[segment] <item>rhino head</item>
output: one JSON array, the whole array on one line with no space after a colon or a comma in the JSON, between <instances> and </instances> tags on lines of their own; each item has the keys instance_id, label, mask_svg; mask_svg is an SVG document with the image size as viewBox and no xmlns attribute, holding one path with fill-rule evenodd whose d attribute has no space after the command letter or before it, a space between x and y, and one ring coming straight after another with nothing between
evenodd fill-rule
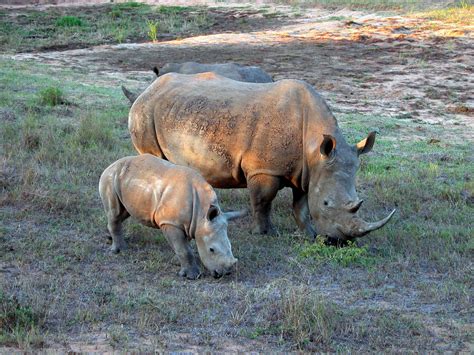
<instances>
[{"instance_id":1,"label":"rhino head","mask_svg":"<svg viewBox=\"0 0 474 355\"><path fill-rule=\"evenodd\" d=\"M310 172L308 198L309 208L318 233L327 237L329 243L342 243L365 235L385 225L394 214L395 209L385 218L376 222L366 222L356 214L364 201L358 198L355 187L355 181L356 173L359 167L359 156L369 152L373 147L375 140L375 132L371 132L365 139L353 146L348 145L341 136L338 142L332 135L323 135L323 141L318 145L314 144L311 154L312 160L309 165Z\"/></svg>"},{"instance_id":2,"label":"rhino head","mask_svg":"<svg viewBox=\"0 0 474 355\"><path fill-rule=\"evenodd\" d=\"M219 207L215 205L211 205L203 222L199 224L196 230L195 238L198 251L200 258L204 265L212 274L216 279L225 274L229 274L231 269L238 260L233 256L230 242L227 235L228 221L244 216L247 211L222 212Z\"/></svg>"}]
</instances>

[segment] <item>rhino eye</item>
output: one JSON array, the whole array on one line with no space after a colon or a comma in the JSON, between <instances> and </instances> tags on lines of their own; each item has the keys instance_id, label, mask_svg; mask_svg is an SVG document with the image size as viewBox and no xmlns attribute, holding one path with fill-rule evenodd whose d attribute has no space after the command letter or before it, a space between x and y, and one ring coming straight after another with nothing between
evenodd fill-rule
<instances>
[{"instance_id":1,"label":"rhino eye","mask_svg":"<svg viewBox=\"0 0 474 355\"><path fill-rule=\"evenodd\" d=\"M327 206L328 206L328 201L326 200L324 200L324 205Z\"/></svg>"},{"instance_id":2,"label":"rhino eye","mask_svg":"<svg viewBox=\"0 0 474 355\"><path fill-rule=\"evenodd\" d=\"M209 249L211 253L214 253L214 248L211 248Z\"/></svg>"}]
</instances>

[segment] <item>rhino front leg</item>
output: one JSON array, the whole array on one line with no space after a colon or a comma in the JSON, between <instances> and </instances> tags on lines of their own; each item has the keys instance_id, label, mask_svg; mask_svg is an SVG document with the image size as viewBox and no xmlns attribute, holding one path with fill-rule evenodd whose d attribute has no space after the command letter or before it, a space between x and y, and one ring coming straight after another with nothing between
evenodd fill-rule
<instances>
[{"instance_id":1,"label":"rhino front leg","mask_svg":"<svg viewBox=\"0 0 474 355\"><path fill-rule=\"evenodd\" d=\"M197 279L200 275L200 271L198 266L193 252L190 245L187 237L185 233L180 229L176 227L169 225L163 225L161 228L168 242L178 257L181 265L181 268L179 272L179 276L186 277L189 279Z\"/></svg>"},{"instance_id":2,"label":"rhino front leg","mask_svg":"<svg viewBox=\"0 0 474 355\"><path fill-rule=\"evenodd\" d=\"M259 174L251 177L247 183L250 193L252 208L253 209L254 225L252 231L255 233L274 235L277 233L271 221L270 215L272 202L276 195L280 187L280 179L274 176Z\"/></svg>"},{"instance_id":3,"label":"rhino front leg","mask_svg":"<svg viewBox=\"0 0 474 355\"><path fill-rule=\"evenodd\" d=\"M310 211L309 212L308 199L307 194L299 189L294 188L292 189L293 195L293 214L297 224L300 229L304 232L310 237L314 239L317 235L316 231L311 224Z\"/></svg>"}]
</instances>

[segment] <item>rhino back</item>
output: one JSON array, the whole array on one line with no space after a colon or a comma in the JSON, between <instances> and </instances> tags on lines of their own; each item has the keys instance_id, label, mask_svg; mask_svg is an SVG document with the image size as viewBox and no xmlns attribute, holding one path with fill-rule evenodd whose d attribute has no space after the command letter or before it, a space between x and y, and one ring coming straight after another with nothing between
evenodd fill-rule
<instances>
[{"instance_id":1,"label":"rhino back","mask_svg":"<svg viewBox=\"0 0 474 355\"><path fill-rule=\"evenodd\" d=\"M234 81L209 73L189 76L174 74L168 74L151 86L152 93L147 104L153 106L154 133L156 131L156 140L167 159L177 164L193 167L199 171L212 186L225 188L245 187L248 176L262 173L294 179L301 169L303 120L306 87L300 81L288 80L267 84L252 84Z\"/></svg>"},{"instance_id":2,"label":"rhino back","mask_svg":"<svg viewBox=\"0 0 474 355\"><path fill-rule=\"evenodd\" d=\"M121 202L129 213L144 224L155 227L165 224L170 224L188 231L195 215L199 214L200 201L205 201L213 198L215 194L207 183L193 170L177 166L171 163L147 154L134 157L129 157L119 160L114 168L113 182L115 191Z\"/></svg>"},{"instance_id":3,"label":"rhino back","mask_svg":"<svg viewBox=\"0 0 474 355\"><path fill-rule=\"evenodd\" d=\"M241 77L241 81L256 83L266 83L273 82L273 80L265 71L258 67L242 67L238 68L238 73L239 73Z\"/></svg>"},{"instance_id":4,"label":"rhino back","mask_svg":"<svg viewBox=\"0 0 474 355\"><path fill-rule=\"evenodd\" d=\"M234 63L223 63L209 64L193 62L186 62L181 64L175 63L168 63L162 67L159 71L161 75L172 72L183 74L195 74L208 72L212 72L230 79L246 82L261 83L273 82L272 78L264 71L261 68L253 66L244 66Z\"/></svg>"}]
</instances>

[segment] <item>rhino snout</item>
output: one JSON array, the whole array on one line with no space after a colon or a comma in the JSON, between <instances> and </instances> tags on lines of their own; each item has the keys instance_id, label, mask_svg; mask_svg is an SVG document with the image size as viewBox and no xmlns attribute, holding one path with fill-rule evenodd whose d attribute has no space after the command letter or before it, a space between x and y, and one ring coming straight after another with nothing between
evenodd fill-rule
<instances>
[{"instance_id":1,"label":"rhino snout","mask_svg":"<svg viewBox=\"0 0 474 355\"><path fill-rule=\"evenodd\" d=\"M212 271L212 276L217 279L218 278L222 277L223 275L227 275L231 274L238 260L239 259L237 259L233 257L225 266L220 269L216 269Z\"/></svg>"}]
</instances>

